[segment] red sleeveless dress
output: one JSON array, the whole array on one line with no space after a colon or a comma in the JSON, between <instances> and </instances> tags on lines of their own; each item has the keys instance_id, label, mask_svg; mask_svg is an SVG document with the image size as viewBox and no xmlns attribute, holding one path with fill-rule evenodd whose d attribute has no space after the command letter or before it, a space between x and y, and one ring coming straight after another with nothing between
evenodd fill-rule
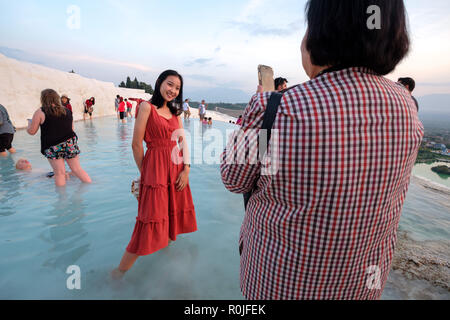
<instances>
[{"instance_id":1,"label":"red sleeveless dress","mask_svg":"<svg viewBox=\"0 0 450 320\"><path fill-rule=\"evenodd\" d=\"M177 145L177 139L171 137L175 130L179 129L178 117L174 116L169 120L157 114L155 106L151 105L152 109L146 127L144 139L148 147L143 161L138 204L138 216L131 240L126 250L130 253L142 256L151 254L167 246L169 239L175 241L178 234L195 232L197 228L194 205L189 184L180 192L176 192L176 180L184 168L182 153Z\"/></svg>"}]
</instances>

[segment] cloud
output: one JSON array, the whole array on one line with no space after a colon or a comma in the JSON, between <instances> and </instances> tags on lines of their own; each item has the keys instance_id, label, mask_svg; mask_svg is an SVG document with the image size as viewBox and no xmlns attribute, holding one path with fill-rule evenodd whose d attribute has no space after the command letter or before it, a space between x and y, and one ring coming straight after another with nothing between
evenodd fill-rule
<instances>
[{"instance_id":1,"label":"cloud","mask_svg":"<svg viewBox=\"0 0 450 320\"><path fill-rule=\"evenodd\" d=\"M246 20L257 8L262 6L264 4L265 0L250 0L246 5L242 11L238 18L238 20Z\"/></svg>"},{"instance_id":2,"label":"cloud","mask_svg":"<svg viewBox=\"0 0 450 320\"><path fill-rule=\"evenodd\" d=\"M74 55L54 53L47 53L47 55L61 58L74 61L75 60L88 62L95 63L108 64L112 65L125 67L141 71L148 72L154 72L154 70L147 66L140 64L133 63L121 61L106 59L100 57L96 57L84 55Z\"/></svg>"},{"instance_id":3,"label":"cloud","mask_svg":"<svg viewBox=\"0 0 450 320\"><path fill-rule=\"evenodd\" d=\"M209 64L213 59L211 58L200 58L190 61L186 62L184 65L184 66L189 67L197 65L202 66Z\"/></svg>"},{"instance_id":4,"label":"cloud","mask_svg":"<svg viewBox=\"0 0 450 320\"><path fill-rule=\"evenodd\" d=\"M253 36L275 36L286 37L295 34L299 33L303 24L303 20L296 20L284 26L278 27L263 24L256 22L252 22L232 21L228 23L230 28L236 28Z\"/></svg>"},{"instance_id":5,"label":"cloud","mask_svg":"<svg viewBox=\"0 0 450 320\"><path fill-rule=\"evenodd\" d=\"M189 74L184 76L185 78L189 78L195 80L210 82L214 82L217 80L214 77L206 75L194 74Z\"/></svg>"}]
</instances>

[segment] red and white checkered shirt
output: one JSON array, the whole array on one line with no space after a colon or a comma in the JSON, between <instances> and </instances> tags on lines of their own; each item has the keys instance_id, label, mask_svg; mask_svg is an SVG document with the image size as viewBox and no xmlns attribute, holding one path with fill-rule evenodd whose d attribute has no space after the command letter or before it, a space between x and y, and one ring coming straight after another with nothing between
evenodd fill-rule
<instances>
[{"instance_id":1,"label":"red and white checkered shirt","mask_svg":"<svg viewBox=\"0 0 450 320\"><path fill-rule=\"evenodd\" d=\"M230 154L244 145L231 139L222 156L221 175L226 188L235 193L249 192L257 181L257 187L248 204L240 235L242 250L240 266L241 289L246 299L379 299L390 271L399 221L411 174L423 136L423 126L419 120L415 103L405 88L364 68L350 68L325 74L284 92L273 128L279 132L279 155L278 172L274 175L260 175L261 164L237 164L230 162ZM242 128L245 132L260 128L270 93L256 94L246 108Z\"/></svg>"}]
</instances>

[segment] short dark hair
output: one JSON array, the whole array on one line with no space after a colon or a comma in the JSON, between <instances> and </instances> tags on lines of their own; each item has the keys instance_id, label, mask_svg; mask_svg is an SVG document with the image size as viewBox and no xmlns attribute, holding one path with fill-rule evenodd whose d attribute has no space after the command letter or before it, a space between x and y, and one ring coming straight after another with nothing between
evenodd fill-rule
<instances>
[{"instance_id":1,"label":"short dark hair","mask_svg":"<svg viewBox=\"0 0 450 320\"><path fill-rule=\"evenodd\" d=\"M410 42L407 28L406 11L403 0L348 0L344 1L324 0L308 0L306 7L306 13L308 25L306 48L310 54L312 64L319 66L357 67L366 67L381 75L385 75L394 70L397 65L408 53L410 46ZM381 9L380 19L381 29L369 29L367 23L370 16L367 12L368 8L374 5Z\"/></svg>"},{"instance_id":2,"label":"short dark hair","mask_svg":"<svg viewBox=\"0 0 450 320\"><path fill-rule=\"evenodd\" d=\"M409 91L412 92L415 88L415 83L414 79L413 79L409 77L398 78L398 82L404 85L408 85Z\"/></svg>"},{"instance_id":3,"label":"short dark hair","mask_svg":"<svg viewBox=\"0 0 450 320\"><path fill-rule=\"evenodd\" d=\"M284 83L288 83L288 80L284 78L280 77L279 77L274 80L275 88L275 89L279 88L277 87L284 84Z\"/></svg>"},{"instance_id":4,"label":"short dark hair","mask_svg":"<svg viewBox=\"0 0 450 320\"><path fill-rule=\"evenodd\" d=\"M179 116L182 112L181 107L183 99L183 79L181 75L177 71L171 70L167 70L160 74L160 75L156 81L155 87L153 95L151 99L151 103L160 109L164 103L164 99L162 96L160 91L161 85L169 76L175 76L179 78L181 84L179 94L173 101L167 102L167 105L173 115Z\"/></svg>"}]
</instances>

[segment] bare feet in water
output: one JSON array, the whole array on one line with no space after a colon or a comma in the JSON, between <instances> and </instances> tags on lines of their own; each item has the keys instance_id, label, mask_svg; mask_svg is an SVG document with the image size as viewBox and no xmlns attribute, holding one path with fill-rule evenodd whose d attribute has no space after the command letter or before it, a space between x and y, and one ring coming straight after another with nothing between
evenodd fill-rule
<instances>
[{"instance_id":1,"label":"bare feet in water","mask_svg":"<svg viewBox=\"0 0 450 320\"><path fill-rule=\"evenodd\" d=\"M122 271L117 268L115 269L111 272L111 278L114 280L118 280L122 279L125 274L126 273Z\"/></svg>"}]
</instances>

